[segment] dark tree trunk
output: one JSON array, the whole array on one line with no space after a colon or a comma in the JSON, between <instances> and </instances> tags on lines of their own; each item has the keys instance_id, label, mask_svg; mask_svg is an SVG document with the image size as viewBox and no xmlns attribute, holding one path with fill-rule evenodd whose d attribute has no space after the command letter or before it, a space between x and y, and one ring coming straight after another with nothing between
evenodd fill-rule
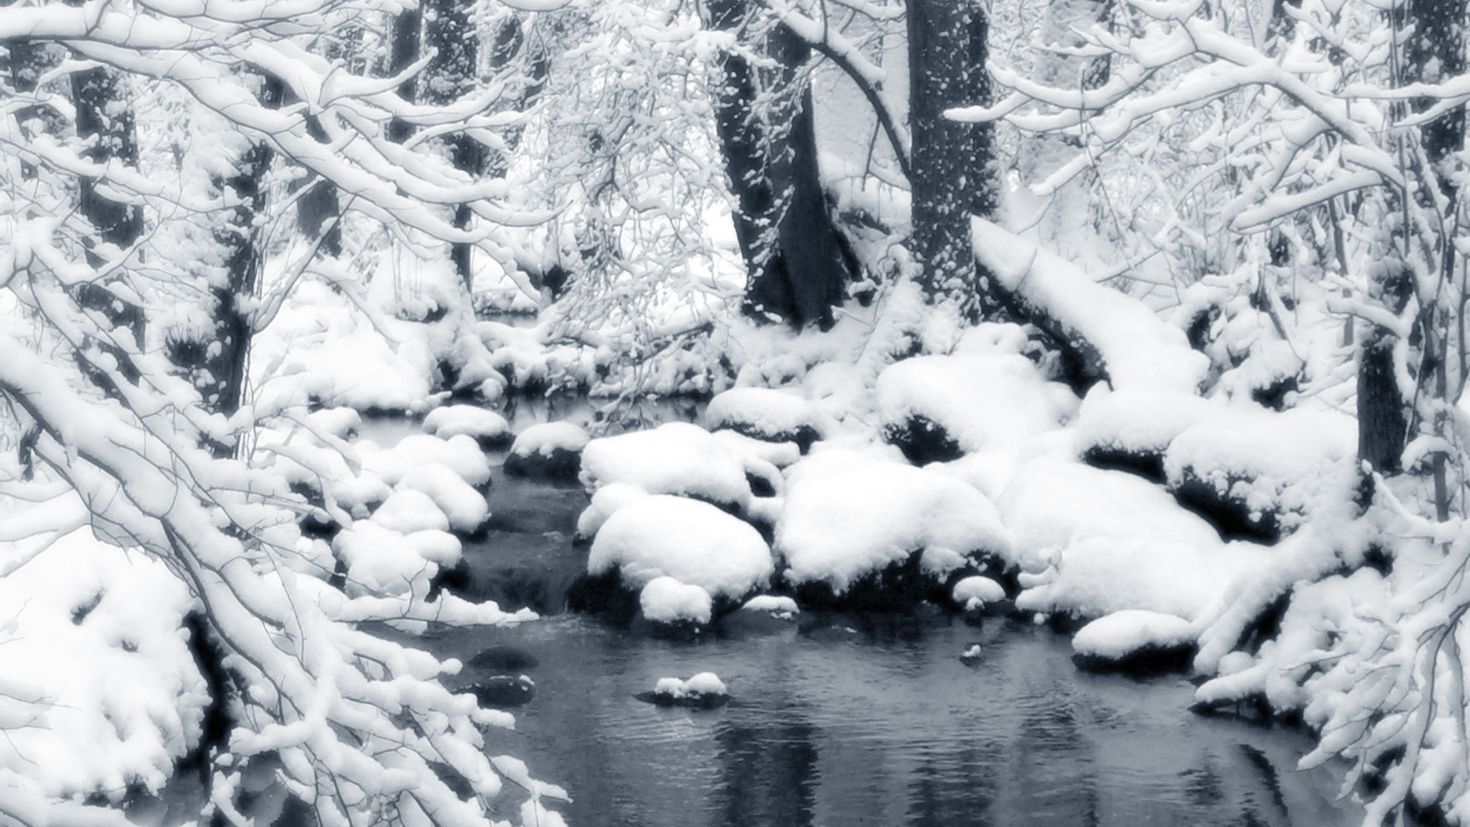
<instances>
[{"instance_id":1,"label":"dark tree trunk","mask_svg":"<svg viewBox=\"0 0 1470 827\"><path fill-rule=\"evenodd\" d=\"M996 202L993 165L993 126L956 123L942 117L947 108L988 103L992 92L986 69L988 22L983 8L972 0L909 0L907 16L910 87L910 124L912 135L912 249L922 268L921 282L931 297L955 299L962 313L973 320L995 307L990 276L975 262L970 234L970 215L992 215Z\"/></svg>"},{"instance_id":2,"label":"dark tree trunk","mask_svg":"<svg viewBox=\"0 0 1470 827\"><path fill-rule=\"evenodd\" d=\"M256 294L263 264L262 231L257 220L266 210L265 178L275 153L265 141L252 144L236 162L234 174L213 180L215 188L231 191L238 202L229 215L227 224L216 229L213 235L223 257L224 277L211 286L213 337L204 341L170 341L168 350L171 361L185 371L199 392L207 409L230 417L241 407L247 376L247 360L253 337L253 324L246 307L248 299ZM269 108L277 108L284 98L283 85L275 79L266 79L261 92L261 102ZM217 455L228 456L234 453L235 445L211 445Z\"/></svg>"},{"instance_id":3,"label":"dark tree trunk","mask_svg":"<svg viewBox=\"0 0 1470 827\"><path fill-rule=\"evenodd\" d=\"M780 65L771 78L760 78L747 60L728 52L721 57L722 81L716 95L717 127L729 182L737 200L735 229L748 272L745 311L758 318L778 318L798 327L814 322L823 327L832 324L832 308L841 302L858 264L833 221L819 175L810 89L795 90L796 71L809 57L809 46L782 27L765 34L761 48ZM748 28L751 7L747 0L714 0L706 4L714 27L731 32ZM773 89L786 99L765 119L754 109L759 88Z\"/></svg>"},{"instance_id":4,"label":"dark tree trunk","mask_svg":"<svg viewBox=\"0 0 1470 827\"><path fill-rule=\"evenodd\" d=\"M1415 27L1415 34L1406 40L1405 82L1439 83L1463 74L1466 68L1465 41L1468 9L1465 0L1409 0L1408 10ZM1462 104L1423 126L1420 131L1423 147L1435 171L1441 189L1447 196L1453 192L1452 178L1447 168L1450 156L1464 147L1466 107ZM1415 101L1415 109L1421 111L1434 102L1427 100Z\"/></svg>"},{"instance_id":5,"label":"dark tree trunk","mask_svg":"<svg viewBox=\"0 0 1470 827\"><path fill-rule=\"evenodd\" d=\"M423 19L421 8L416 7L398 14L392 21L390 35L388 73L393 76L403 71L419 59L421 52L421 34ZM389 140L401 143L414 133L412 125L395 117L390 123L387 132ZM398 95L408 101L415 101L417 97L417 79L409 78L398 87Z\"/></svg>"},{"instance_id":6,"label":"dark tree trunk","mask_svg":"<svg viewBox=\"0 0 1470 827\"><path fill-rule=\"evenodd\" d=\"M424 71L423 101L433 104L448 104L470 91L478 80L478 34L470 15L472 4L469 0L425 0L426 17L423 35L424 46L436 54ZM483 145L467 135L456 135L448 140L451 161L455 168L477 178L485 174L488 153ZM473 275L472 260L473 246L468 243L454 243L451 248L451 258L467 292L472 290ZM469 230L474 214L469 205L461 204L454 209L453 223L458 230Z\"/></svg>"},{"instance_id":7,"label":"dark tree trunk","mask_svg":"<svg viewBox=\"0 0 1470 827\"><path fill-rule=\"evenodd\" d=\"M1408 405L1399 388L1394 351L1398 338L1389 329L1369 324L1360 345L1357 382L1358 457L1380 473L1396 473L1400 470L1408 427ZM1381 272L1374 274L1373 281L1379 292L1374 298L1386 308L1397 314L1402 312L1412 292L1412 274L1400 261L1380 262Z\"/></svg>"}]
</instances>

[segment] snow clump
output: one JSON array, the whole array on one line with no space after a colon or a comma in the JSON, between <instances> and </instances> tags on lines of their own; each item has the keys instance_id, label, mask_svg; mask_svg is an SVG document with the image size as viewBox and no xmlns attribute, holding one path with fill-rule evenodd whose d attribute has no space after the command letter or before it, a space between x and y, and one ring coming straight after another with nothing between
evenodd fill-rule
<instances>
[{"instance_id":1,"label":"snow clump","mask_svg":"<svg viewBox=\"0 0 1470 827\"><path fill-rule=\"evenodd\" d=\"M598 531L588 558L587 573L595 577L616 573L626 589L641 590L656 578L667 576L687 585L699 586L714 598L738 601L768 584L774 570L770 549L755 528L707 503L674 496L654 495L639 498L616 511Z\"/></svg>"}]
</instances>

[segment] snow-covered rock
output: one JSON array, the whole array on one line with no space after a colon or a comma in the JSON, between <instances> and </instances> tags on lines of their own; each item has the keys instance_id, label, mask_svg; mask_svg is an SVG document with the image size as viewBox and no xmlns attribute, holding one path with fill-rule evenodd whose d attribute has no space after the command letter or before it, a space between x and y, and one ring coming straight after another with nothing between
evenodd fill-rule
<instances>
[{"instance_id":1,"label":"snow-covered rock","mask_svg":"<svg viewBox=\"0 0 1470 827\"><path fill-rule=\"evenodd\" d=\"M454 535L438 530L422 530L404 534L370 521L359 521L338 533L332 540L333 550L347 566L345 589L349 595L368 594L403 594L427 588L429 583L441 569L451 567L459 561L462 550L460 542Z\"/></svg>"},{"instance_id":2,"label":"snow-covered rock","mask_svg":"<svg viewBox=\"0 0 1470 827\"><path fill-rule=\"evenodd\" d=\"M577 537L584 541L590 541L597 533L610 516L620 508L634 501L651 495L641 487L628 483L612 483L598 489L592 496L588 505L579 516L577 524Z\"/></svg>"},{"instance_id":3,"label":"snow-covered rock","mask_svg":"<svg viewBox=\"0 0 1470 827\"><path fill-rule=\"evenodd\" d=\"M969 611L974 611L999 602L1005 599L1005 591L1001 584L990 578L978 574L963 578L955 583L951 590L951 600L957 605Z\"/></svg>"},{"instance_id":4,"label":"snow-covered rock","mask_svg":"<svg viewBox=\"0 0 1470 827\"><path fill-rule=\"evenodd\" d=\"M788 596L780 595L761 594L751 598L740 607L740 611L764 613L772 615L782 619L788 619L800 613L796 601Z\"/></svg>"},{"instance_id":5,"label":"snow-covered rock","mask_svg":"<svg viewBox=\"0 0 1470 827\"><path fill-rule=\"evenodd\" d=\"M660 576L649 581L643 588L639 596L640 609L644 618L655 623L668 624L684 623L698 625L708 624L712 618L713 604L710 594L699 586L686 584L668 576Z\"/></svg>"},{"instance_id":6,"label":"snow-covered rock","mask_svg":"<svg viewBox=\"0 0 1470 827\"><path fill-rule=\"evenodd\" d=\"M445 440L461 434L475 439L483 448L499 447L509 443L513 435L510 425L501 414L478 406L461 404L441 407L430 412L423 421L424 429L430 434Z\"/></svg>"},{"instance_id":7,"label":"snow-covered rock","mask_svg":"<svg viewBox=\"0 0 1470 827\"><path fill-rule=\"evenodd\" d=\"M1134 470L1156 479L1163 479L1163 457L1169 445L1180 433L1207 418L1217 407L1204 398L1191 394L1156 390L1112 391L1100 384L1092 389L1083 401L1074 425L1078 452L1086 461L1099 467Z\"/></svg>"},{"instance_id":8,"label":"snow-covered rock","mask_svg":"<svg viewBox=\"0 0 1470 827\"><path fill-rule=\"evenodd\" d=\"M448 528L458 533L472 534L482 527L489 516L488 502L484 494L467 483L458 475L445 466L436 463L416 467L407 472L400 480L397 487L399 491L418 491L428 496L448 520Z\"/></svg>"},{"instance_id":9,"label":"snow-covered rock","mask_svg":"<svg viewBox=\"0 0 1470 827\"><path fill-rule=\"evenodd\" d=\"M986 553L1008 557L1009 543L994 507L980 492L951 476L862 453L832 450L818 453L791 469L785 502L776 529L776 548L788 566L786 579L816 600L907 605L929 597L954 572L971 565Z\"/></svg>"},{"instance_id":10,"label":"snow-covered rock","mask_svg":"<svg viewBox=\"0 0 1470 827\"><path fill-rule=\"evenodd\" d=\"M722 441L700 427L685 423L668 423L657 428L592 440L582 452L581 480L590 492L617 481L635 485L652 494L666 494L694 498L719 505L738 513L744 512L752 496L750 486L746 478L744 461Z\"/></svg>"},{"instance_id":11,"label":"snow-covered rock","mask_svg":"<svg viewBox=\"0 0 1470 827\"><path fill-rule=\"evenodd\" d=\"M707 503L680 497L653 495L640 498L617 510L598 531L588 557L587 572L594 577L616 575L623 588L639 591L655 579L666 576L685 584L699 586L714 599L737 603L768 584L775 567L767 544L751 526Z\"/></svg>"},{"instance_id":12,"label":"snow-covered rock","mask_svg":"<svg viewBox=\"0 0 1470 827\"><path fill-rule=\"evenodd\" d=\"M797 444L804 454L821 435L821 414L811 402L792 392L758 387L740 387L715 395L704 412L705 425L711 430L728 429L756 439L773 442L791 442Z\"/></svg>"},{"instance_id":13,"label":"snow-covered rock","mask_svg":"<svg viewBox=\"0 0 1470 827\"><path fill-rule=\"evenodd\" d=\"M591 439L584 428L569 422L550 422L529 426L517 435L504 464L506 474L530 478L571 480L576 478L581 464L581 453Z\"/></svg>"},{"instance_id":14,"label":"snow-covered rock","mask_svg":"<svg viewBox=\"0 0 1470 827\"><path fill-rule=\"evenodd\" d=\"M728 689L722 680L712 672L704 672L694 675L686 680L673 677L660 678L656 683L653 691L643 698L659 706L686 706L698 708L705 708L721 705L728 700Z\"/></svg>"},{"instance_id":15,"label":"snow-covered rock","mask_svg":"<svg viewBox=\"0 0 1470 827\"><path fill-rule=\"evenodd\" d=\"M1013 445L1045 431L1057 428L1075 412L1078 400L1066 386L1046 380L1031 361L1020 355L1000 353L913 357L896 363L884 370L877 384L879 410L884 439L900 447L914 463L954 460L967 453L998 446Z\"/></svg>"},{"instance_id":16,"label":"snow-covered rock","mask_svg":"<svg viewBox=\"0 0 1470 827\"><path fill-rule=\"evenodd\" d=\"M1244 405L1232 407L1228 416L1214 416L1184 430L1167 448L1164 468L1169 487L1181 501L1200 509L1225 531L1273 539L1296 528L1311 512L1317 495L1325 483L1335 483L1355 460L1357 435L1353 418L1331 411L1295 409L1279 413Z\"/></svg>"},{"instance_id":17,"label":"snow-covered rock","mask_svg":"<svg viewBox=\"0 0 1470 827\"><path fill-rule=\"evenodd\" d=\"M371 518L372 522L392 531L405 534L423 530L448 531L450 520L429 495L418 490L408 488L396 491L381 505L374 512Z\"/></svg>"},{"instance_id":18,"label":"snow-covered rock","mask_svg":"<svg viewBox=\"0 0 1470 827\"><path fill-rule=\"evenodd\" d=\"M438 464L447 467L472 487L485 486L491 479L490 466L481 448L472 437L459 435L445 439L425 434L413 434L402 439L391 448L382 448L369 441L355 443L364 468L375 473L390 485L395 485L413 469L430 464Z\"/></svg>"},{"instance_id":19,"label":"snow-covered rock","mask_svg":"<svg viewBox=\"0 0 1470 827\"><path fill-rule=\"evenodd\" d=\"M1195 643L1195 632L1189 621L1176 615L1143 610L1122 610L1099 618L1083 626L1073 637L1072 644L1076 662L1085 668L1100 670L1151 671L1185 666Z\"/></svg>"}]
</instances>

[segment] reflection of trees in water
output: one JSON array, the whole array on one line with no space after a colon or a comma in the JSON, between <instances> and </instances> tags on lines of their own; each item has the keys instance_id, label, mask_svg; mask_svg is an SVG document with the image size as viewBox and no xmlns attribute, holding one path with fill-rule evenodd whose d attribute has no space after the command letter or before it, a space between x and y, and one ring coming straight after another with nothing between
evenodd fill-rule
<instances>
[{"instance_id":1,"label":"reflection of trees in water","mask_svg":"<svg viewBox=\"0 0 1470 827\"><path fill-rule=\"evenodd\" d=\"M764 712L761 717L731 716L715 730L723 781L718 808L722 825L790 825L794 827L813 824L818 754L815 742L819 731L803 714L789 708L774 716Z\"/></svg>"},{"instance_id":2,"label":"reflection of trees in water","mask_svg":"<svg viewBox=\"0 0 1470 827\"><path fill-rule=\"evenodd\" d=\"M998 788L996 769L1004 758L1000 750L993 742L978 742L971 746L937 755L927 756L916 768L908 789L909 807L905 821L912 827L984 827L991 825L1002 827L1008 823L1005 818L996 816L992 810Z\"/></svg>"},{"instance_id":3,"label":"reflection of trees in water","mask_svg":"<svg viewBox=\"0 0 1470 827\"><path fill-rule=\"evenodd\" d=\"M1053 824L1096 825L1100 823L1098 785L1093 745L1085 736L1075 708L1076 699L1069 684L1060 680L1051 684L1045 692L1026 699L1028 706L1004 765L1010 776L1011 787L1020 795L1016 812L1029 817L1045 813Z\"/></svg>"}]
</instances>

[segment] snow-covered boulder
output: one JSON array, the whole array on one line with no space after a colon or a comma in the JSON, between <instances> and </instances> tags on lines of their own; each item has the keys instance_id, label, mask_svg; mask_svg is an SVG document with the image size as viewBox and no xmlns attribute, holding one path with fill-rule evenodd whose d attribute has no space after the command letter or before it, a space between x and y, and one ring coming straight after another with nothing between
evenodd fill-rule
<instances>
[{"instance_id":1,"label":"snow-covered boulder","mask_svg":"<svg viewBox=\"0 0 1470 827\"><path fill-rule=\"evenodd\" d=\"M659 576L648 582L640 592L639 601L641 615L648 621L665 626L700 628L711 622L713 612L713 601L709 593L699 586L683 583L669 576Z\"/></svg>"},{"instance_id":2,"label":"snow-covered boulder","mask_svg":"<svg viewBox=\"0 0 1470 827\"><path fill-rule=\"evenodd\" d=\"M569 422L548 422L527 427L517 435L504 464L504 470L508 475L540 479L575 480L581 464L581 453L591 439L584 428Z\"/></svg>"},{"instance_id":3,"label":"snow-covered boulder","mask_svg":"<svg viewBox=\"0 0 1470 827\"><path fill-rule=\"evenodd\" d=\"M389 530L404 534L423 530L448 531L450 524L449 519L429 495L415 489L409 488L396 491L372 514L371 521Z\"/></svg>"},{"instance_id":4,"label":"snow-covered boulder","mask_svg":"<svg viewBox=\"0 0 1470 827\"><path fill-rule=\"evenodd\" d=\"M980 575L974 575L963 578L955 583L951 590L951 599L954 604L968 612L977 612L1001 602L1006 596L1003 586L994 579Z\"/></svg>"},{"instance_id":5,"label":"snow-covered boulder","mask_svg":"<svg viewBox=\"0 0 1470 827\"><path fill-rule=\"evenodd\" d=\"M630 483L612 483L598 489L592 496L589 504L578 517L576 537L579 541L591 542L607 519L620 508L634 501L651 495L643 489Z\"/></svg>"},{"instance_id":6,"label":"snow-covered boulder","mask_svg":"<svg viewBox=\"0 0 1470 827\"><path fill-rule=\"evenodd\" d=\"M809 401L792 392L758 387L743 387L729 390L714 396L704 413L705 424L710 430L728 429L753 438L770 442L791 442L797 444L804 454L821 435L821 416L818 408Z\"/></svg>"},{"instance_id":7,"label":"snow-covered boulder","mask_svg":"<svg viewBox=\"0 0 1470 827\"><path fill-rule=\"evenodd\" d=\"M501 414L478 406L461 404L441 407L430 412L424 419L424 428L429 434L444 439L459 435L466 435L476 440L483 449L502 447L511 441L513 434L508 422Z\"/></svg>"},{"instance_id":8,"label":"snow-covered boulder","mask_svg":"<svg viewBox=\"0 0 1470 827\"><path fill-rule=\"evenodd\" d=\"M657 428L592 440L582 452L581 481L590 492L616 482L635 485L652 494L668 494L697 499L720 506L733 513L744 513L752 496L743 460L722 441L704 429L688 423L668 423Z\"/></svg>"},{"instance_id":9,"label":"snow-covered boulder","mask_svg":"<svg viewBox=\"0 0 1470 827\"><path fill-rule=\"evenodd\" d=\"M728 701L729 697L728 689L722 680L712 672L704 672L695 675L686 680L667 676L658 680L653 691L637 696L642 700L661 706L681 706L695 708L710 708L722 705Z\"/></svg>"},{"instance_id":10,"label":"snow-covered boulder","mask_svg":"<svg viewBox=\"0 0 1470 827\"><path fill-rule=\"evenodd\" d=\"M1077 398L1066 386L1046 380L1032 362L1019 354L965 354L946 356L921 356L902 360L885 369L877 381L879 411L884 439L900 448L915 464L953 460L980 449L1012 445L1062 425L1076 411Z\"/></svg>"},{"instance_id":11,"label":"snow-covered boulder","mask_svg":"<svg viewBox=\"0 0 1470 827\"><path fill-rule=\"evenodd\" d=\"M1009 542L992 503L974 488L951 476L862 453L835 450L818 453L791 469L787 493L775 532L776 548L788 567L785 576L806 602L880 608L906 607L927 599L947 600L944 587L951 575L977 565L985 556L1009 557Z\"/></svg>"},{"instance_id":12,"label":"snow-covered boulder","mask_svg":"<svg viewBox=\"0 0 1470 827\"><path fill-rule=\"evenodd\" d=\"M1206 419L1217 408L1210 401L1192 394L1155 390L1112 391L1100 383L1092 389L1083 401L1074 425L1077 451L1085 461L1095 466L1133 471L1157 480L1164 479L1164 454L1172 441L1182 432Z\"/></svg>"},{"instance_id":13,"label":"snow-covered boulder","mask_svg":"<svg viewBox=\"0 0 1470 827\"><path fill-rule=\"evenodd\" d=\"M613 588L638 593L657 578L664 577L703 589L716 604L731 608L769 583L774 567L770 550L757 531L744 522L705 502L666 495L651 495L637 499L614 512L598 531L588 556L587 573L596 584L592 591ZM596 599L579 601L593 608Z\"/></svg>"},{"instance_id":14,"label":"snow-covered boulder","mask_svg":"<svg viewBox=\"0 0 1470 827\"><path fill-rule=\"evenodd\" d=\"M445 439L425 434L413 434L402 439L391 448L382 448L369 441L356 443L363 467L379 476L390 485L395 485L413 469L430 464L444 465L470 485L478 488L488 485L491 479L490 467L482 449L474 439L465 435L458 435Z\"/></svg>"},{"instance_id":15,"label":"snow-covered boulder","mask_svg":"<svg viewBox=\"0 0 1470 827\"><path fill-rule=\"evenodd\" d=\"M1099 618L1083 626L1073 637L1074 661L1082 668L1098 671L1124 671L1138 673L1168 671L1185 667L1194 648L1196 640L1192 624L1180 616L1143 610L1122 610Z\"/></svg>"},{"instance_id":16,"label":"snow-covered boulder","mask_svg":"<svg viewBox=\"0 0 1470 827\"><path fill-rule=\"evenodd\" d=\"M397 486L397 491L416 491L425 494L447 519L449 529L457 533L471 535L479 531L490 517L486 496L448 468L439 464L427 464L408 471L400 480Z\"/></svg>"},{"instance_id":17,"label":"snow-covered boulder","mask_svg":"<svg viewBox=\"0 0 1470 827\"><path fill-rule=\"evenodd\" d=\"M1184 430L1167 448L1164 468L1169 488L1179 500L1206 514L1222 531L1271 540L1295 529L1309 515L1323 486L1337 483L1354 461L1356 450L1356 423L1350 416L1330 411L1295 409L1279 413L1244 405L1232 408L1229 415L1215 416Z\"/></svg>"},{"instance_id":18,"label":"snow-covered boulder","mask_svg":"<svg viewBox=\"0 0 1470 827\"><path fill-rule=\"evenodd\" d=\"M404 534L372 521L359 521L338 533L332 540L333 550L346 567L345 591L350 595L376 594L399 595L416 591L420 593L426 592L430 583L441 570L453 567L460 559L462 548L460 541L453 535L441 530L427 529Z\"/></svg>"}]
</instances>

